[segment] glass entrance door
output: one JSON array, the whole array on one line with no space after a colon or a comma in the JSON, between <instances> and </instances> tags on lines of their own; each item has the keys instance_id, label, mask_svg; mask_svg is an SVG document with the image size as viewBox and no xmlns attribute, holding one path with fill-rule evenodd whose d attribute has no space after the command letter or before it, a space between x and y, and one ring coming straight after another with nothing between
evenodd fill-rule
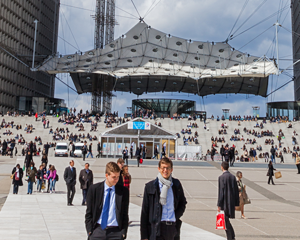
<instances>
[{"instance_id":1,"label":"glass entrance door","mask_svg":"<svg viewBox=\"0 0 300 240\"><path fill-rule=\"evenodd\" d=\"M142 148L141 153L141 155L143 159L151 159L154 154L153 147L153 142L151 141L152 142L144 141L141 141L139 142L140 146L141 150ZM143 149L145 149L146 147L146 152L144 157L143 153Z\"/></svg>"}]
</instances>

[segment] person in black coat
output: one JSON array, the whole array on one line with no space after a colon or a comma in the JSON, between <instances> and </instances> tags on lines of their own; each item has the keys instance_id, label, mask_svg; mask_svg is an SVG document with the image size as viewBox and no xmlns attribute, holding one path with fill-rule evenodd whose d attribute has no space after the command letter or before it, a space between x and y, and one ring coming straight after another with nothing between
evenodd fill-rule
<instances>
[{"instance_id":1,"label":"person in black coat","mask_svg":"<svg viewBox=\"0 0 300 240\"><path fill-rule=\"evenodd\" d=\"M5 155L7 150L7 143L4 139L2 146L2 155Z\"/></svg>"},{"instance_id":2,"label":"person in black coat","mask_svg":"<svg viewBox=\"0 0 300 240\"><path fill-rule=\"evenodd\" d=\"M182 223L180 219L185 211L187 202L184 193L182 186L179 180L172 177L171 174L173 170L173 162L168 158L164 157L159 162L158 171L159 169L159 175L156 179L149 182L145 185L142 207L140 225L141 240L145 239L150 240L165 239L180 240L180 229ZM164 187L167 187L166 183L170 183L166 191L167 193L165 197L163 197ZM173 204L169 195L173 193ZM173 211L166 211L170 206Z\"/></svg>"},{"instance_id":3,"label":"person in black coat","mask_svg":"<svg viewBox=\"0 0 300 240\"><path fill-rule=\"evenodd\" d=\"M133 157L133 146L131 145L130 150L130 154L132 160Z\"/></svg>"},{"instance_id":4,"label":"person in black coat","mask_svg":"<svg viewBox=\"0 0 300 240\"><path fill-rule=\"evenodd\" d=\"M85 141L83 146L82 147L82 151L83 161L85 161L85 159L87 152L87 148L86 141Z\"/></svg>"},{"instance_id":5,"label":"person in black coat","mask_svg":"<svg viewBox=\"0 0 300 240\"><path fill-rule=\"evenodd\" d=\"M86 205L86 199L87 193L89 189L89 187L93 185L93 174L92 170L89 169L89 163L86 163L85 166L85 168L80 171L79 178L80 186L82 190L83 198L82 205Z\"/></svg>"},{"instance_id":6,"label":"person in black coat","mask_svg":"<svg viewBox=\"0 0 300 240\"><path fill-rule=\"evenodd\" d=\"M225 149L223 145L222 145L220 149L220 153L222 157L222 162L224 158L224 153Z\"/></svg>"},{"instance_id":7,"label":"person in black coat","mask_svg":"<svg viewBox=\"0 0 300 240\"><path fill-rule=\"evenodd\" d=\"M229 150L230 156L230 166L233 166L234 165L235 157L235 149L233 145L232 148L231 146Z\"/></svg>"},{"instance_id":8,"label":"person in black coat","mask_svg":"<svg viewBox=\"0 0 300 240\"><path fill-rule=\"evenodd\" d=\"M101 142L99 141L97 145L97 149L98 153L96 157L97 159L97 157L100 158L101 158L101 150L102 150L101 146Z\"/></svg>"},{"instance_id":9,"label":"person in black coat","mask_svg":"<svg viewBox=\"0 0 300 240\"><path fill-rule=\"evenodd\" d=\"M218 200L217 204L218 208L218 212L223 211L224 211L225 222L227 239L231 240L235 239L235 235L234 230L229 220L229 218L235 218L235 207L240 205L239 204L239 192L237 184L236 177L233 175L228 171L229 167L229 163L227 162L222 162L221 167L223 173L218 179Z\"/></svg>"},{"instance_id":10,"label":"person in black coat","mask_svg":"<svg viewBox=\"0 0 300 240\"><path fill-rule=\"evenodd\" d=\"M118 165L114 162L109 162L106 166L105 181L92 185L89 190L87 196L87 207L85 217L85 225L89 240L97 240L101 239L110 240L116 239L121 240L126 239L128 227L128 222L129 218L128 214L129 202L129 190L123 186L117 184L120 176L120 169ZM108 215L113 211L108 211L108 209L113 208L114 205L115 215L113 216ZM110 194L109 202L110 204L108 206L104 203L108 200L107 195ZM106 206L107 207L108 214L105 210ZM104 215L106 215L106 220L104 219ZM109 222L108 219L113 220ZM111 197L115 195L115 198Z\"/></svg>"},{"instance_id":11,"label":"person in black coat","mask_svg":"<svg viewBox=\"0 0 300 240\"><path fill-rule=\"evenodd\" d=\"M29 151L27 151L27 153L25 157L25 161L24 164L25 162L26 171L27 173L27 169L29 168L31 162L33 161L31 152Z\"/></svg>"},{"instance_id":12,"label":"person in black coat","mask_svg":"<svg viewBox=\"0 0 300 240\"><path fill-rule=\"evenodd\" d=\"M18 192L19 186L23 186L22 177L23 179L23 171L21 167L20 169L20 164L17 164L16 167L14 167L12 171L13 177L13 182L12 180L13 188L13 194L18 194Z\"/></svg>"},{"instance_id":13,"label":"person in black coat","mask_svg":"<svg viewBox=\"0 0 300 240\"><path fill-rule=\"evenodd\" d=\"M229 153L228 147L225 147L224 153L223 154L226 162L229 162L230 158L230 151Z\"/></svg>"},{"instance_id":14,"label":"person in black coat","mask_svg":"<svg viewBox=\"0 0 300 240\"><path fill-rule=\"evenodd\" d=\"M125 161L125 165L128 165L128 159L129 155L128 157L128 150L126 145L125 148L123 151L123 160Z\"/></svg>"},{"instance_id":15,"label":"person in black coat","mask_svg":"<svg viewBox=\"0 0 300 240\"><path fill-rule=\"evenodd\" d=\"M70 162L70 166L65 169L64 174L64 179L66 183L67 187L67 194L68 206L73 206L72 202L75 194L76 176L76 169L74 166L74 162L72 159Z\"/></svg>"},{"instance_id":16,"label":"person in black coat","mask_svg":"<svg viewBox=\"0 0 300 240\"><path fill-rule=\"evenodd\" d=\"M141 150L138 146L137 148L136 151L136 155L135 153L137 160L137 166L139 167L141 156Z\"/></svg>"},{"instance_id":17,"label":"person in black coat","mask_svg":"<svg viewBox=\"0 0 300 240\"><path fill-rule=\"evenodd\" d=\"M276 170L273 166L272 161L269 161L268 168L267 176L269 177L268 180L268 184L270 184L270 180L274 186L275 185L273 179L274 174L274 170Z\"/></svg>"},{"instance_id":18,"label":"person in black coat","mask_svg":"<svg viewBox=\"0 0 300 240\"><path fill-rule=\"evenodd\" d=\"M41 164L42 164L46 165L44 166L47 167L48 161L47 155L45 155L47 154L43 155L41 160Z\"/></svg>"}]
</instances>

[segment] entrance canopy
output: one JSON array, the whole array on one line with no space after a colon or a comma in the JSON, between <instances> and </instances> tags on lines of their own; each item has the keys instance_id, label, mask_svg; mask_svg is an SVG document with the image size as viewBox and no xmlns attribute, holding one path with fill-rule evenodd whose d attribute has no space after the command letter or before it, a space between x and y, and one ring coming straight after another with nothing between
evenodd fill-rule
<instances>
[{"instance_id":1,"label":"entrance canopy","mask_svg":"<svg viewBox=\"0 0 300 240\"><path fill-rule=\"evenodd\" d=\"M165 130L153 124L142 119L136 118L117 127L109 130L101 134L101 143L102 147L103 157L111 158L122 157L122 152L126 146L128 150L132 147L133 157L135 154L137 147L143 149L143 158L150 159L154 156L160 158L161 153L163 148L166 155L167 156L173 159L176 159L177 137L176 135ZM157 156L155 156L155 147L157 150Z\"/></svg>"},{"instance_id":2,"label":"entrance canopy","mask_svg":"<svg viewBox=\"0 0 300 240\"><path fill-rule=\"evenodd\" d=\"M227 43L194 41L172 36L150 27L145 22L140 22L125 34L107 45L102 49L98 49L62 56L51 56L37 69L51 74L62 73L71 73L78 83L74 85L82 86L81 82L90 88L93 84L92 79L94 74L112 76L115 80L112 90L132 92L139 95L149 92L158 92L163 91L192 93L204 96L209 94L224 93L245 93L266 96L268 75L277 74L277 68L273 62L266 58L259 58L236 50ZM78 92L87 92L84 88Z\"/></svg>"}]
</instances>

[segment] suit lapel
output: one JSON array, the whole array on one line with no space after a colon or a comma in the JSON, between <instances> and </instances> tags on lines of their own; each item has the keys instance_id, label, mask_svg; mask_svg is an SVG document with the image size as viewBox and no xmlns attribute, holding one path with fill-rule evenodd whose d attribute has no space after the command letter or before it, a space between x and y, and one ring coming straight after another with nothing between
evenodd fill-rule
<instances>
[{"instance_id":1,"label":"suit lapel","mask_svg":"<svg viewBox=\"0 0 300 240\"><path fill-rule=\"evenodd\" d=\"M121 210L122 200L123 191L121 187L117 185L115 187L115 195L116 211L119 212Z\"/></svg>"},{"instance_id":2,"label":"suit lapel","mask_svg":"<svg viewBox=\"0 0 300 240\"><path fill-rule=\"evenodd\" d=\"M98 196L97 201L98 204L99 202L99 206L100 212L101 214L103 206L104 198L103 200L104 196L103 198L104 194L104 180L99 186L98 190L97 190L99 198Z\"/></svg>"}]
</instances>

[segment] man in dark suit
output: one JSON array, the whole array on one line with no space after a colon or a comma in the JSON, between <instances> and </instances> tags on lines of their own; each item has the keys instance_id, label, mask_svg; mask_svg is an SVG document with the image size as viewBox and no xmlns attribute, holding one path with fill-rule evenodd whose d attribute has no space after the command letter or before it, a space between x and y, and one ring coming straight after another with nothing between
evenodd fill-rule
<instances>
[{"instance_id":1,"label":"man in dark suit","mask_svg":"<svg viewBox=\"0 0 300 240\"><path fill-rule=\"evenodd\" d=\"M86 230L90 240L121 240L126 239L128 224L129 190L123 186L117 185L120 175L120 167L114 162L109 162L106 166L105 181L92 185L88 191L87 200L87 207L85 219Z\"/></svg>"},{"instance_id":2,"label":"man in dark suit","mask_svg":"<svg viewBox=\"0 0 300 240\"><path fill-rule=\"evenodd\" d=\"M125 148L123 151L123 160L125 161L125 165L128 165L128 150L126 145Z\"/></svg>"},{"instance_id":3,"label":"man in dark suit","mask_svg":"<svg viewBox=\"0 0 300 240\"><path fill-rule=\"evenodd\" d=\"M229 240L231 240L235 239L235 235L234 230L229 220L229 218L235 218L235 207L240 205L239 204L239 193L237 184L236 177L233 175L228 171L229 167L229 163L225 161L221 163L221 168L223 172L223 173L218 179L218 200L217 204L218 208L218 212L223 211L224 211L225 219L226 232L227 238Z\"/></svg>"},{"instance_id":4,"label":"man in dark suit","mask_svg":"<svg viewBox=\"0 0 300 240\"><path fill-rule=\"evenodd\" d=\"M87 143L88 142L84 141L84 145L82 147L82 151L83 161L85 161L86 153L87 155Z\"/></svg>"},{"instance_id":5,"label":"man in dark suit","mask_svg":"<svg viewBox=\"0 0 300 240\"><path fill-rule=\"evenodd\" d=\"M226 146L223 154L226 162L229 162L230 157L230 153L227 146Z\"/></svg>"},{"instance_id":6,"label":"man in dark suit","mask_svg":"<svg viewBox=\"0 0 300 240\"><path fill-rule=\"evenodd\" d=\"M80 171L79 178L80 186L82 190L83 198L82 205L86 205L86 199L87 193L89 189L90 186L93 185L93 174L92 170L89 169L89 163L86 163L85 166L85 168Z\"/></svg>"},{"instance_id":7,"label":"man in dark suit","mask_svg":"<svg viewBox=\"0 0 300 240\"><path fill-rule=\"evenodd\" d=\"M233 144L232 148L231 146L229 151L230 153L230 165L233 166L234 165L235 157L235 148Z\"/></svg>"},{"instance_id":8,"label":"man in dark suit","mask_svg":"<svg viewBox=\"0 0 300 240\"><path fill-rule=\"evenodd\" d=\"M147 183L145 187L142 207L140 231L142 240L180 240L181 217L185 211L187 202L183 190L181 183L178 179L172 178L171 174L173 170L173 163L169 158L163 157L159 163L158 169L159 173L157 178Z\"/></svg>"},{"instance_id":9,"label":"man in dark suit","mask_svg":"<svg viewBox=\"0 0 300 240\"><path fill-rule=\"evenodd\" d=\"M65 169L64 174L64 179L66 183L67 187L67 192L68 206L73 206L72 202L75 194L76 176L76 169L74 166L74 162L72 159L70 162L70 166Z\"/></svg>"}]
</instances>

